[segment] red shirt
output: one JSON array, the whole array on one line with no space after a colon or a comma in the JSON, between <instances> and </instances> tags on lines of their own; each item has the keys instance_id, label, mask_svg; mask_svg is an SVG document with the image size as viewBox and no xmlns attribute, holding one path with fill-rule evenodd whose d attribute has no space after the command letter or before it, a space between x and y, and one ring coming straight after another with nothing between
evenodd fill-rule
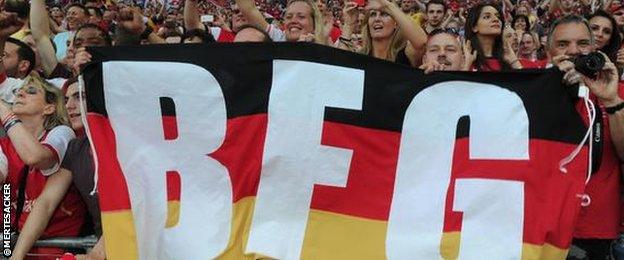
<instances>
[{"instance_id":1,"label":"red shirt","mask_svg":"<svg viewBox=\"0 0 624 260\"><path fill-rule=\"evenodd\" d=\"M83 224L86 212L86 208L76 188L72 185L68 190L65 196L51 217L48 224L41 237L45 238L51 237L78 236ZM11 198L13 210L11 216L11 221L14 222L17 205L18 192L21 182L21 173L25 166L8 137L0 138L0 146L5 157L8 167L7 177L5 183L11 183ZM34 204L44 188L48 177L55 168L44 171L34 168L30 168L26 178L25 197L24 205L18 223L19 230L22 229ZM41 139L42 144L53 152L58 158L58 166L65 152L67 143L74 136L72 131L66 126L58 127L43 135Z\"/></svg>"},{"instance_id":2,"label":"red shirt","mask_svg":"<svg viewBox=\"0 0 624 260\"><path fill-rule=\"evenodd\" d=\"M602 120L603 124L602 128L603 144L601 163L598 171L594 172L586 188L585 192L591 198L591 203L586 207L581 208L574 233L574 238L613 239L618 237L620 229L621 215L621 168L620 170L621 163L617 155L610 136L608 115L605 111L605 107L599 103L602 113ZM577 110L587 125L588 121L582 101L577 104ZM619 84L619 93L620 97L624 97L624 84ZM592 97L595 104L597 99Z\"/></svg>"},{"instance_id":3,"label":"red shirt","mask_svg":"<svg viewBox=\"0 0 624 260\"><path fill-rule=\"evenodd\" d=\"M520 58L519 61L524 69L542 69L546 68L547 64L549 63L547 59L540 60L536 60L524 59Z\"/></svg>"}]
</instances>

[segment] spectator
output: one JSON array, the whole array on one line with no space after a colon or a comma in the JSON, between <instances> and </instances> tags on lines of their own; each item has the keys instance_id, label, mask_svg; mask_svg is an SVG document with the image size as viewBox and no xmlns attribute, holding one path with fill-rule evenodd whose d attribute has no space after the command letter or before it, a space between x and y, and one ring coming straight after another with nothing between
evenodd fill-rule
<instances>
[{"instance_id":1,"label":"spectator","mask_svg":"<svg viewBox=\"0 0 624 260\"><path fill-rule=\"evenodd\" d=\"M58 60L64 59L67 52L67 48L69 45L69 41L73 36L76 30L88 21L89 17L89 12L83 5L75 3L70 5L67 9L66 19L68 31L57 34L54 38L54 43L57 47L56 56ZM38 12L38 15L42 15L44 12ZM46 11L45 17L47 17L47 13Z\"/></svg>"},{"instance_id":2,"label":"spectator","mask_svg":"<svg viewBox=\"0 0 624 260\"><path fill-rule=\"evenodd\" d=\"M4 46L4 58L2 59L6 74L9 77L24 79L33 69L36 64L35 54L31 48L25 43L21 41L14 38L8 38Z\"/></svg>"},{"instance_id":3,"label":"spectator","mask_svg":"<svg viewBox=\"0 0 624 260\"><path fill-rule=\"evenodd\" d=\"M427 33L429 33L436 29L440 29L445 27L444 20L445 22L445 16L447 12L447 7L444 1L440 0L430 0L426 5L426 21L424 25L424 28Z\"/></svg>"},{"instance_id":4,"label":"spectator","mask_svg":"<svg viewBox=\"0 0 624 260\"><path fill-rule=\"evenodd\" d=\"M524 15L515 15L513 19L512 24L512 28L520 35L521 35L525 32L530 32L530 23L528 17Z\"/></svg>"},{"instance_id":5,"label":"spectator","mask_svg":"<svg viewBox=\"0 0 624 260\"><path fill-rule=\"evenodd\" d=\"M522 64L524 68L528 68L541 69L545 68L547 64L547 60L539 57L537 52L539 43L535 34L528 32L524 32L521 37L521 40L518 55Z\"/></svg>"},{"instance_id":6,"label":"spectator","mask_svg":"<svg viewBox=\"0 0 624 260\"><path fill-rule=\"evenodd\" d=\"M476 59L473 62L472 68L480 71L484 70L488 71L495 70L521 69L522 67L509 41L504 42L502 35L502 28L504 28L504 23L501 19L501 15L497 8L490 4L480 4L469 10L467 22L465 26L466 40L469 41L468 46L475 49L477 53Z\"/></svg>"},{"instance_id":7,"label":"spectator","mask_svg":"<svg viewBox=\"0 0 624 260\"><path fill-rule=\"evenodd\" d=\"M105 252L103 246L103 241L100 214L99 202L97 194L92 193L95 187L94 176L95 171L93 158L91 155L91 146L88 138L84 135L80 135L69 143L65 157L57 174L66 174L70 176L73 184L79 192L85 204L94 226L94 231L99 240L95 247L88 254L89 259L105 259ZM66 107L68 112L70 124L73 130L80 133L85 131L81 116L81 111L80 107L86 107L86 98L83 91L79 91L77 80L74 78L68 81L65 93Z\"/></svg>"},{"instance_id":8,"label":"spectator","mask_svg":"<svg viewBox=\"0 0 624 260\"><path fill-rule=\"evenodd\" d=\"M464 60L464 55L462 47L459 40L459 35L448 30L437 29L431 32L425 48L425 54L423 57L423 64L420 68L424 70L425 73L429 73L433 71L454 71L467 70Z\"/></svg>"},{"instance_id":9,"label":"spectator","mask_svg":"<svg viewBox=\"0 0 624 260\"><path fill-rule=\"evenodd\" d=\"M624 88L618 84L618 75L615 67L605 55L607 62L604 68L604 73L599 74L597 81L590 79L576 71L571 60L581 54L586 54L595 50L590 27L587 21L579 16L567 16L555 21L549 32L549 55L552 63L565 73L564 78L565 84L575 84L583 81L590 90L592 99L596 102L601 112L597 117L604 129L601 134L603 138L602 155L598 168L593 174L585 189L586 195L584 202L592 201L581 209L574 233L573 245L579 247L587 252L588 259L606 259L609 254L611 241L619 236L621 218L620 209L621 178L620 161L624 159L624 110L606 112L624 102L620 97L624 92ZM579 109L579 113L585 113L583 109ZM582 104L576 107L581 108Z\"/></svg>"},{"instance_id":10,"label":"spectator","mask_svg":"<svg viewBox=\"0 0 624 260\"><path fill-rule=\"evenodd\" d=\"M263 16L255 5L252 0L236 0L236 3L246 19L250 24L260 28L266 28L265 30L271 37L273 41L284 41L295 42L300 41L315 42L321 44L329 44L328 39L330 31L325 29L328 26L323 24L324 20L322 15L315 3L309 0L294 0L289 2L284 18L285 28L282 30L266 22Z\"/></svg>"},{"instance_id":11,"label":"spectator","mask_svg":"<svg viewBox=\"0 0 624 260\"><path fill-rule=\"evenodd\" d=\"M15 104L10 108L0 102L0 113L9 142L3 140L0 161L7 167L0 170L11 184L19 188L17 194L17 208L16 217L20 235L11 259L23 259L37 238L41 237L77 236L82 226L85 210L83 204L74 187L65 195L72 177L61 174L55 174L65 153L68 142L75 137L73 131L67 126L68 120L61 93L59 89L51 85L35 74L31 74L17 93ZM30 253L37 254L57 254L63 251L56 248L35 248ZM62 200L62 208L53 207L49 204L57 204ZM23 170L16 172L8 169L22 168Z\"/></svg>"},{"instance_id":12,"label":"spectator","mask_svg":"<svg viewBox=\"0 0 624 260\"><path fill-rule=\"evenodd\" d=\"M424 51L424 45L426 41L426 35L423 29L415 26L409 17L400 11L398 6L385 0L371 0L367 6L367 22L363 30L363 35L364 45L361 51L364 54L378 58L393 61L410 66L420 66L422 54ZM356 16L353 11L355 5L350 4L351 11L346 11L349 15L349 21L353 22ZM403 37L407 38L411 44L406 45L406 42ZM349 43L352 39L340 39ZM346 29L347 33L353 30ZM347 46L343 42L343 46Z\"/></svg>"},{"instance_id":13,"label":"spectator","mask_svg":"<svg viewBox=\"0 0 624 260\"><path fill-rule=\"evenodd\" d=\"M594 38L595 49L601 51L607 55L610 59L615 60L617 59L617 53L620 48L622 40L621 34L617 30L617 24L614 18L606 12L602 10L598 10L587 18Z\"/></svg>"}]
</instances>

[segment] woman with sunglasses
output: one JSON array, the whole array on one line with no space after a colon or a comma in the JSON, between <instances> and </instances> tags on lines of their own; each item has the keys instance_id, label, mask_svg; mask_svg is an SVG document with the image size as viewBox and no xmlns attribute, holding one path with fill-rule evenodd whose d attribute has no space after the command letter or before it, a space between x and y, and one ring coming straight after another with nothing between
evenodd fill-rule
<instances>
[{"instance_id":1,"label":"woman with sunglasses","mask_svg":"<svg viewBox=\"0 0 624 260\"><path fill-rule=\"evenodd\" d=\"M512 44L513 38L503 39L503 34L504 22L501 17L501 13L495 5L481 3L469 10L467 22L465 26L465 32L467 41L466 45L468 50L467 54L471 54L476 53L475 57L467 61L472 63L473 70L482 71L494 71L516 69L523 69L522 65L513 49Z\"/></svg>"},{"instance_id":2,"label":"woman with sunglasses","mask_svg":"<svg viewBox=\"0 0 624 260\"><path fill-rule=\"evenodd\" d=\"M68 126L68 118L60 90L35 74L31 74L25 80L21 88L17 90L15 102L12 107L0 103L0 119L8 136L0 140L0 174L5 183L11 184L12 198L17 206L12 210L16 213L13 222L20 232L18 242L13 254L13 259L22 259L38 238L73 236L79 235L85 215L84 205L74 186L70 186L71 176L58 171L70 140L75 137L74 132ZM56 248L35 248L30 253L37 254L61 254L63 250ZM58 207L48 206L60 204Z\"/></svg>"}]
</instances>

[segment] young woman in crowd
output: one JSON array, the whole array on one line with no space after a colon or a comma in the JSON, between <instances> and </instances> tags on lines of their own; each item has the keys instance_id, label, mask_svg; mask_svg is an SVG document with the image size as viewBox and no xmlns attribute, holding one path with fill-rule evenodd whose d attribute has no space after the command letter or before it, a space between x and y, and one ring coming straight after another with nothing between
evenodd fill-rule
<instances>
[{"instance_id":1,"label":"young woman in crowd","mask_svg":"<svg viewBox=\"0 0 624 260\"><path fill-rule=\"evenodd\" d=\"M513 19L512 24L512 28L520 35L525 32L529 32L530 30L530 23L528 17L524 15L515 15Z\"/></svg>"},{"instance_id":2,"label":"young woman in crowd","mask_svg":"<svg viewBox=\"0 0 624 260\"><path fill-rule=\"evenodd\" d=\"M477 5L469 10L467 20L465 27L467 54L476 53L475 57L465 60L473 70L482 71L494 71L516 69L522 69L522 65L513 50L511 41L504 41L502 34L504 26L500 11L493 4L482 4Z\"/></svg>"},{"instance_id":3,"label":"young woman in crowd","mask_svg":"<svg viewBox=\"0 0 624 260\"><path fill-rule=\"evenodd\" d=\"M396 5L386 0L371 0L366 8L365 22L362 30L363 46L360 52L366 55L399 63L410 66L419 66L424 52L424 46L426 42L427 36L423 29L415 25L409 17ZM357 15L355 3L351 2L345 6L345 16L349 17L342 30L344 36L340 38L341 46L348 47L351 39L346 37L351 34Z\"/></svg>"},{"instance_id":4,"label":"young woman in crowd","mask_svg":"<svg viewBox=\"0 0 624 260\"><path fill-rule=\"evenodd\" d=\"M0 159L1 171L6 183L10 183L16 193L16 222L20 235L13 254L13 259L23 259L29 251L34 254L60 254L63 250L56 248L31 248L35 241L40 238L75 236L79 235L85 215L85 207L75 187L71 186L71 176L58 171L69 142L75 137L72 129L68 127L68 117L64 106L63 97L59 89L33 73L25 79L23 86L17 91L15 102L12 107L0 103L0 118L8 136L0 141L1 152Z\"/></svg>"},{"instance_id":5,"label":"young woman in crowd","mask_svg":"<svg viewBox=\"0 0 624 260\"><path fill-rule=\"evenodd\" d=\"M284 41L293 42L302 41L328 45L329 44L329 35L332 25L324 24L324 19L315 2L311 0L293 0L289 1L284 16L284 31L274 25L268 23L255 5L254 0L236 0L239 9L250 24L260 28L265 28L266 32L270 35L273 41Z\"/></svg>"},{"instance_id":6,"label":"young woman in crowd","mask_svg":"<svg viewBox=\"0 0 624 260\"><path fill-rule=\"evenodd\" d=\"M617 29L617 24L613 16L602 10L598 10L587 17L594 37L595 49L604 53L612 60L617 60L617 53L620 48L622 40L622 37Z\"/></svg>"}]
</instances>

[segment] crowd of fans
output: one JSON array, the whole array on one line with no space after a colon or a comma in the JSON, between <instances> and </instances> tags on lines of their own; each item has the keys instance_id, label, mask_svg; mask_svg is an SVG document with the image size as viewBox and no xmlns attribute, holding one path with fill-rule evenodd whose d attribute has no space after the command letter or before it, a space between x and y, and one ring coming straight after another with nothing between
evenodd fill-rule
<instances>
[{"instance_id":1,"label":"crowd of fans","mask_svg":"<svg viewBox=\"0 0 624 260\"><path fill-rule=\"evenodd\" d=\"M589 259L608 259L612 243L620 234L622 226L621 164L624 159L624 85L621 80L624 67L624 49L621 45L624 28L624 3L617 0L496 0L491 2L470 0L343 0L237 0L233 2L194 0L162 2L155 0L137 2L106 0L29 0L3 0L0 5L0 48L4 50L0 57L0 119L6 136L0 140L0 180L12 185L11 196L13 202L12 225L19 234L12 259L37 256L61 255L64 249L32 247L37 239L102 233L97 196L94 191L94 171L89 140L85 137L80 109L82 92L78 90L76 77L92 57L84 47L156 44L213 44L217 42L311 42L375 57L424 70L426 74L439 70L456 71L505 71L556 67L564 72L562 86L585 84L600 112L602 145L600 163L587 187L572 244L585 254L568 256ZM581 57L596 52L605 59L605 65L594 74L580 73L575 62ZM104 242L102 238L89 254L77 255L78 259L105 259ZM579 104L579 114L584 113Z\"/></svg>"}]
</instances>

